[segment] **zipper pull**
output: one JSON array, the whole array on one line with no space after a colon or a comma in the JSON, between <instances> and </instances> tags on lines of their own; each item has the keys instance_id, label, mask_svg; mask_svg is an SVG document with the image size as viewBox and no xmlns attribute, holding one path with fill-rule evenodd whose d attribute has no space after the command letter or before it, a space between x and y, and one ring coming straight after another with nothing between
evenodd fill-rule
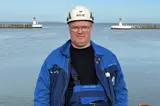
<instances>
[{"instance_id":1,"label":"zipper pull","mask_svg":"<svg viewBox=\"0 0 160 106\"><path fill-rule=\"evenodd\" d=\"M112 79L112 85L115 85L115 76L113 76Z\"/></svg>"}]
</instances>

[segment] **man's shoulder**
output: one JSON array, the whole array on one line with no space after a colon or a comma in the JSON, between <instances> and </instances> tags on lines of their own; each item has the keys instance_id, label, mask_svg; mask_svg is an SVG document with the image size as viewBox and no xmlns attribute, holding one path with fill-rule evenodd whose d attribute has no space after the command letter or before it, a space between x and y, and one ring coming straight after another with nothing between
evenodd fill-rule
<instances>
[{"instance_id":1,"label":"man's shoulder","mask_svg":"<svg viewBox=\"0 0 160 106\"><path fill-rule=\"evenodd\" d=\"M50 61L49 60L59 56L60 54L60 49L61 47L60 46L56 48L51 51L46 58L46 61Z\"/></svg>"},{"instance_id":2,"label":"man's shoulder","mask_svg":"<svg viewBox=\"0 0 160 106\"><path fill-rule=\"evenodd\" d=\"M118 64L119 64L117 57L114 52L107 48L103 46L99 45L97 45L97 47L100 52L100 54L101 52L103 56L102 57L103 62L104 66L104 67L108 67L109 65Z\"/></svg>"},{"instance_id":3,"label":"man's shoulder","mask_svg":"<svg viewBox=\"0 0 160 106\"><path fill-rule=\"evenodd\" d=\"M105 55L111 55L115 56L115 53L108 48L98 44L96 44L96 48L97 47L99 52L103 53Z\"/></svg>"},{"instance_id":4,"label":"man's shoulder","mask_svg":"<svg viewBox=\"0 0 160 106\"><path fill-rule=\"evenodd\" d=\"M54 64L63 65L63 62L65 61L63 61L65 56L63 55L67 55L66 56L68 55L64 53L68 52L69 46L70 46L70 42L68 41L66 42L52 50L46 57L44 61L47 66L49 67Z\"/></svg>"}]
</instances>

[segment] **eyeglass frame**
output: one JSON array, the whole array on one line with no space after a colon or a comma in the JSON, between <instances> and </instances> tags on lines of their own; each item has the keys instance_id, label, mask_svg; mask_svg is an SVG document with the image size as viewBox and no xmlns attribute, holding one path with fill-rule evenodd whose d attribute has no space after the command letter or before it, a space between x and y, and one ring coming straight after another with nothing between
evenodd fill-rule
<instances>
[{"instance_id":1,"label":"eyeglass frame","mask_svg":"<svg viewBox=\"0 0 160 106\"><path fill-rule=\"evenodd\" d=\"M91 25L87 26L83 26L79 27L80 26L76 26L72 27L74 26L69 26L72 31L78 32L81 27L82 32L83 31L89 31L89 29L93 26Z\"/></svg>"}]
</instances>

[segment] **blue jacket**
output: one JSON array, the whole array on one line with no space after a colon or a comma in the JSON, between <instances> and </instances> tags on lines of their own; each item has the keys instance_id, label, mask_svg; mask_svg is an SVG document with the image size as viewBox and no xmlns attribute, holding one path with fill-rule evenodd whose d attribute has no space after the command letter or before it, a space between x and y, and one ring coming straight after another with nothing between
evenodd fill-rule
<instances>
[{"instance_id":1,"label":"blue jacket","mask_svg":"<svg viewBox=\"0 0 160 106\"><path fill-rule=\"evenodd\" d=\"M69 49L71 44L70 40L65 43L65 44L58 48L52 51L49 55L45 60L41 68L38 79L37 80L36 86L34 94L34 106L63 106L63 105L65 98L65 91L66 91L70 76L69 71L70 73L69 67L68 67L70 63L70 53ZM110 66L114 64L117 66L118 70L116 70L116 81L112 92L116 96L110 95L111 103L112 101L112 106L128 106L128 93L124 79L123 73L121 69L120 65L116 57L112 52L102 46L95 44L92 40L91 43L94 49L95 53L95 64L98 78L99 78L107 93L109 88L108 87L107 82L105 74L105 70Z\"/></svg>"}]
</instances>

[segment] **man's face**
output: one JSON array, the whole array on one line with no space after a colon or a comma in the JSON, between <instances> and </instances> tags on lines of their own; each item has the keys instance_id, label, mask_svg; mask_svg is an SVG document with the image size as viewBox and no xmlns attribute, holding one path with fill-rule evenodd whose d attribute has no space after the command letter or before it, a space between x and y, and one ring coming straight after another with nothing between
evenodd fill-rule
<instances>
[{"instance_id":1,"label":"man's face","mask_svg":"<svg viewBox=\"0 0 160 106\"><path fill-rule=\"evenodd\" d=\"M74 21L76 22L72 22L69 24L70 32L70 36L72 41L72 45L73 43L76 47L80 48L87 47L85 46L89 45L91 36L92 27L92 23L88 21Z\"/></svg>"}]
</instances>

